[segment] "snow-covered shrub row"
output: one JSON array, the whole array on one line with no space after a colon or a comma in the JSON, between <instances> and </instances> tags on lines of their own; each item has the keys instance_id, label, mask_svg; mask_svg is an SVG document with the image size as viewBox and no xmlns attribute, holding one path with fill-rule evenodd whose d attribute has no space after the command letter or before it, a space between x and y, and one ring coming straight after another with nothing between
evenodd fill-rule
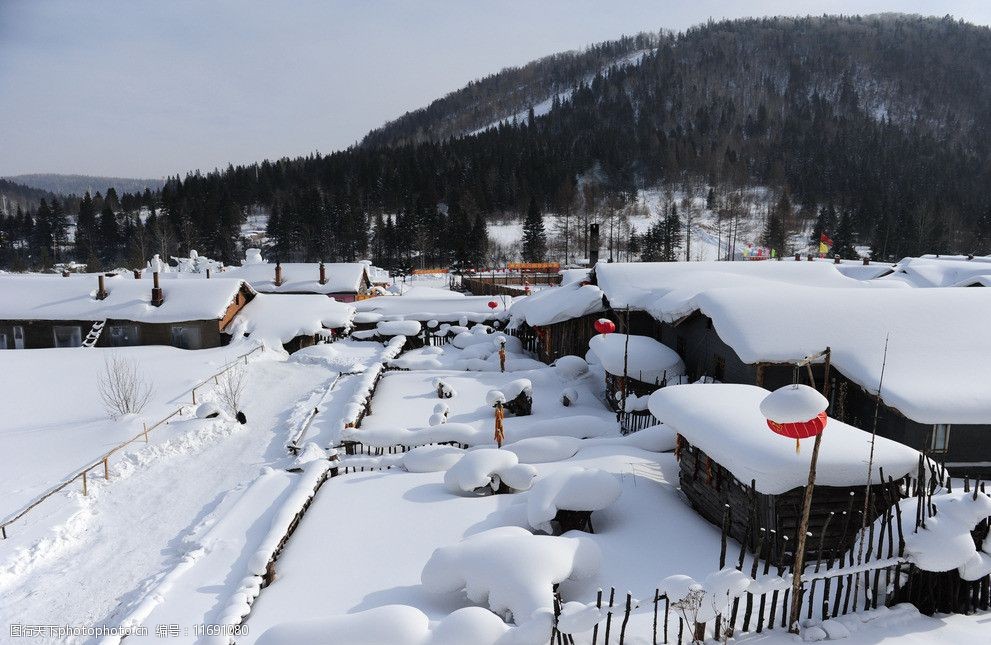
<instances>
[{"instance_id":1,"label":"snow-covered shrub row","mask_svg":"<svg viewBox=\"0 0 991 645\"><path fill-rule=\"evenodd\" d=\"M519 463L518 457L512 452L495 448L484 448L467 452L445 474L444 481L446 488L453 492L472 492L489 486L493 492L498 489L502 483L517 491L528 490L537 473L533 466Z\"/></svg>"},{"instance_id":2,"label":"snow-covered shrub row","mask_svg":"<svg viewBox=\"0 0 991 645\"><path fill-rule=\"evenodd\" d=\"M350 645L503 645L536 645L544 642L551 631L553 617L550 612L545 612L522 627L509 626L500 618L482 607L466 607L453 612L439 621L432 621L419 609L405 605L387 605L360 612L330 617L283 623L267 630L257 641L258 645L339 645L343 643Z\"/></svg>"},{"instance_id":3,"label":"snow-covered shrub row","mask_svg":"<svg viewBox=\"0 0 991 645\"><path fill-rule=\"evenodd\" d=\"M549 531L549 522L553 520L559 510L580 511L596 511L606 508L618 499L622 491L620 484L615 475L606 471L573 466L559 470L549 475L539 478L533 485L526 498L528 523L535 529Z\"/></svg>"},{"instance_id":4,"label":"snow-covered shrub row","mask_svg":"<svg viewBox=\"0 0 991 645\"><path fill-rule=\"evenodd\" d=\"M457 544L436 548L421 572L421 582L429 592L448 593L463 590L471 602L487 602L490 609L501 616L508 613L517 625L524 625L535 616L553 610L553 585L568 580L579 580L595 575L600 567L601 553L595 541L585 535L568 533L563 536L534 535L521 527L509 526L488 530L469 537Z\"/></svg>"},{"instance_id":5,"label":"snow-covered shrub row","mask_svg":"<svg viewBox=\"0 0 991 645\"><path fill-rule=\"evenodd\" d=\"M991 517L991 497L984 493L978 493L975 500L973 493L958 491L951 493L936 494L932 498L937 514L925 520L925 528L915 529L915 516L916 498L902 499L902 533L906 541L905 556L922 570L937 572L957 569L962 579L973 581L991 573L991 556L986 540L984 549L977 550L971 532L981 520Z\"/></svg>"}]
</instances>

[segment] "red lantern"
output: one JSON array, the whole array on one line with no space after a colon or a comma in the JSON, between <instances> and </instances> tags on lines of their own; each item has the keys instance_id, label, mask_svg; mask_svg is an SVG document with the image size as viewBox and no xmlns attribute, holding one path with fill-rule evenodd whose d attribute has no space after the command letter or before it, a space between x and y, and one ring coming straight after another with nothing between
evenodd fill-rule
<instances>
[{"instance_id":1,"label":"red lantern","mask_svg":"<svg viewBox=\"0 0 991 645\"><path fill-rule=\"evenodd\" d=\"M488 306L490 309L494 309L498 307L498 303L495 301L490 301L488 302Z\"/></svg>"},{"instance_id":2,"label":"red lantern","mask_svg":"<svg viewBox=\"0 0 991 645\"><path fill-rule=\"evenodd\" d=\"M616 326L614 322L606 318L601 318L595 321L594 326L596 331L601 334L608 334L616 331Z\"/></svg>"},{"instance_id":3,"label":"red lantern","mask_svg":"<svg viewBox=\"0 0 991 645\"><path fill-rule=\"evenodd\" d=\"M780 423L767 419L767 425L774 432L780 435L798 440L813 437L821 433L826 425L827 417L825 410L812 419L802 422Z\"/></svg>"}]
</instances>

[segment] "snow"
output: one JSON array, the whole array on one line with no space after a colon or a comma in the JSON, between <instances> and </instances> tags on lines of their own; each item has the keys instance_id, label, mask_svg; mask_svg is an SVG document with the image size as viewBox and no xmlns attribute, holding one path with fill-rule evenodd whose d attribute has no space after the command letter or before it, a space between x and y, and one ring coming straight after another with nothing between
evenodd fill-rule
<instances>
[{"instance_id":1,"label":"snow","mask_svg":"<svg viewBox=\"0 0 991 645\"><path fill-rule=\"evenodd\" d=\"M863 288L870 284L842 275L832 263L781 261L747 262L711 262L606 263L598 263L595 268L597 282L614 309L630 308L647 311L658 320L673 322L696 310L693 300L696 296L710 289L753 286L771 292L786 285Z\"/></svg>"},{"instance_id":2,"label":"snow","mask_svg":"<svg viewBox=\"0 0 991 645\"><path fill-rule=\"evenodd\" d=\"M582 511L599 511L614 503L623 491L615 476L609 472L575 466L560 470L552 474L538 479L533 485L527 497L527 516L530 526L539 530L546 530L549 522L553 520L559 510Z\"/></svg>"},{"instance_id":3,"label":"snow","mask_svg":"<svg viewBox=\"0 0 991 645\"><path fill-rule=\"evenodd\" d=\"M932 503L936 509L936 515L925 518L925 527L915 530L917 498L913 497L901 501L902 532L905 539L905 557L922 570L939 572L957 569L963 580L977 580L991 573L991 554L977 549L971 533L980 522L991 516L991 497L981 492L975 496L969 492L956 491L951 493L939 493L932 496Z\"/></svg>"},{"instance_id":4,"label":"snow","mask_svg":"<svg viewBox=\"0 0 991 645\"><path fill-rule=\"evenodd\" d=\"M384 321L377 324L376 329L379 335L384 336L415 336L420 333L421 327L419 322L410 320L408 321L398 320L400 321Z\"/></svg>"},{"instance_id":5,"label":"snow","mask_svg":"<svg viewBox=\"0 0 991 645\"><path fill-rule=\"evenodd\" d=\"M745 363L768 362L772 363L793 362L830 346L832 367L872 394L878 392L886 339L888 343L881 400L908 418L920 423L987 424L991 418L991 364L973 357L991 355L991 335L984 333L984 323L991 318L991 290L980 288L909 289L808 289L780 286L774 289L714 289L699 296L696 303L700 311L711 319L718 335Z\"/></svg>"},{"instance_id":6,"label":"snow","mask_svg":"<svg viewBox=\"0 0 991 645\"><path fill-rule=\"evenodd\" d=\"M909 286L923 288L952 287L961 287L986 284L991 278L991 259L976 257L969 261L958 256L944 257L924 256L916 258L911 257L903 259L895 265L892 274L879 278L882 282L901 283Z\"/></svg>"},{"instance_id":7,"label":"snow","mask_svg":"<svg viewBox=\"0 0 991 645\"><path fill-rule=\"evenodd\" d=\"M514 300L510 312L513 324L525 322L531 327L549 325L595 313L606 311L602 301L603 293L596 285L582 285L578 282L544 289L529 296Z\"/></svg>"},{"instance_id":8,"label":"snow","mask_svg":"<svg viewBox=\"0 0 991 645\"><path fill-rule=\"evenodd\" d=\"M807 484L810 448L796 453L794 441L770 432L759 407L769 392L756 386L728 384L691 384L665 387L652 394L649 403L650 411L665 425L670 427L731 472L739 481L748 484L755 479L758 492L776 495ZM817 471L817 486L845 486L864 485L867 481L867 464L870 452L870 434L829 417L823 432ZM897 479L913 471L918 465L919 452L888 439L875 437L872 481L880 482L880 472Z\"/></svg>"},{"instance_id":9,"label":"snow","mask_svg":"<svg viewBox=\"0 0 991 645\"><path fill-rule=\"evenodd\" d=\"M310 294L271 294L259 293L238 312L229 328L235 329L243 325L242 331L264 342L271 347L277 347L299 336L312 336L325 329L341 329L349 326L354 311L353 307L322 295Z\"/></svg>"},{"instance_id":10,"label":"snow","mask_svg":"<svg viewBox=\"0 0 991 645\"><path fill-rule=\"evenodd\" d=\"M367 266L363 263L324 263L326 283L321 285L319 281L320 274L319 263L281 263L282 286L275 286L275 264L247 262L241 266L228 268L221 274L225 277L237 278L246 281L258 292L271 293L308 293L312 294L357 293L361 287L362 280L366 275Z\"/></svg>"},{"instance_id":11,"label":"snow","mask_svg":"<svg viewBox=\"0 0 991 645\"><path fill-rule=\"evenodd\" d=\"M806 385L800 384L793 384L784 386L770 393L760 402L759 409L764 417L778 423L799 423L811 420L828 408L829 402L823 395L816 390Z\"/></svg>"},{"instance_id":12,"label":"snow","mask_svg":"<svg viewBox=\"0 0 991 645\"><path fill-rule=\"evenodd\" d=\"M432 320L440 322L457 322L464 318L473 323L481 323L502 317L513 299L487 296L466 296L448 291L439 295L431 294L420 296L424 288L418 287L403 295L399 296L381 296L360 301L354 304L359 313L370 314L377 314L385 320L413 320L425 323ZM496 302L497 306L494 310L487 305L491 302Z\"/></svg>"},{"instance_id":13,"label":"snow","mask_svg":"<svg viewBox=\"0 0 991 645\"><path fill-rule=\"evenodd\" d=\"M492 612L499 614L509 611L517 625L530 621L537 612L553 611L553 585L568 580L577 580L593 576L600 568L601 552L594 541L577 533L569 533L564 536L535 536L523 528L509 526L491 529L469 537L457 544L437 548L424 567L421 578L424 588L433 593L447 593L463 590L470 601L487 603Z\"/></svg>"},{"instance_id":14,"label":"snow","mask_svg":"<svg viewBox=\"0 0 991 645\"><path fill-rule=\"evenodd\" d=\"M243 285L240 280L217 278L213 279L165 280L161 282L165 301L157 307L151 305L151 281L120 275L105 279L106 298L100 301L95 298L98 287L97 279L91 276L73 275L69 277L30 275L1 275L0 290L3 294L0 304L0 320L71 320L75 321L126 320L148 323L163 323L221 319Z\"/></svg>"},{"instance_id":15,"label":"snow","mask_svg":"<svg viewBox=\"0 0 991 645\"><path fill-rule=\"evenodd\" d=\"M680 356L674 350L647 336L629 335L627 348L627 334L597 334L589 342L589 347L605 370L612 375L619 376L625 375L642 382L655 384L674 379L685 374L685 366ZM624 355L626 359L626 370L624 373Z\"/></svg>"},{"instance_id":16,"label":"snow","mask_svg":"<svg viewBox=\"0 0 991 645\"><path fill-rule=\"evenodd\" d=\"M408 472L415 473L437 472L446 471L459 461L466 452L462 449L447 445L429 445L415 448L403 454L400 463Z\"/></svg>"},{"instance_id":17,"label":"snow","mask_svg":"<svg viewBox=\"0 0 991 645\"><path fill-rule=\"evenodd\" d=\"M588 363L582 358L575 356L564 356L555 360L554 366L558 373L563 379L572 380L580 378L588 374L589 370Z\"/></svg>"},{"instance_id":18,"label":"snow","mask_svg":"<svg viewBox=\"0 0 991 645\"><path fill-rule=\"evenodd\" d=\"M490 487L494 491L499 488L500 482L517 491L529 489L537 471L529 464L520 464L516 455L509 451L490 448L482 448L464 454L459 461L450 467L444 477L444 484L451 492L473 492L484 487Z\"/></svg>"}]
</instances>

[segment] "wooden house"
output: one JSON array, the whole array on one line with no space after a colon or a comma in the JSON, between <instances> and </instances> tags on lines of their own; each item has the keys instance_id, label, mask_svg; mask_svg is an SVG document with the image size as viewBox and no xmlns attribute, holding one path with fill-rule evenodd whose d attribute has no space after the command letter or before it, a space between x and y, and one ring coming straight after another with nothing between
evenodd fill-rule
<instances>
[{"instance_id":1,"label":"wooden house","mask_svg":"<svg viewBox=\"0 0 991 645\"><path fill-rule=\"evenodd\" d=\"M683 357L690 380L707 377L723 382L751 384L773 389L795 381L794 363L829 346L832 350L830 414L862 428L873 424L877 407L877 433L915 448L944 463L953 475L986 476L991 473L991 398L991 369L973 358L991 353L991 339L982 328L991 315L991 295L981 288L907 288L897 273L864 282L839 274L830 262L690 263L665 266L642 265L655 277L640 273L646 269L615 272L611 265L597 267L599 281L619 321L624 322L628 305L631 332L650 336L675 349ZM876 397L888 338L884 383ZM937 285L954 280L956 276L930 277ZM813 378L822 379L822 365L812 365Z\"/></svg>"},{"instance_id":2,"label":"wooden house","mask_svg":"<svg viewBox=\"0 0 991 645\"><path fill-rule=\"evenodd\" d=\"M539 359L548 364L562 356L573 355L584 357L588 351L588 344L591 338L597 334L593 323L606 312L602 291L594 285L581 282L574 282L560 286L545 288L524 299L514 302L510 312L511 316L509 329L524 341L524 346L535 353Z\"/></svg>"},{"instance_id":3,"label":"wooden house","mask_svg":"<svg viewBox=\"0 0 991 645\"><path fill-rule=\"evenodd\" d=\"M758 407L769 391L755 386L728 384L692 384L664 387L650 396L649 409L659 420L676 432L680 487L690 504L707 520L721 526L728 509L729 535L775 563L791 564L807 478L812 440L805 440L797 453L794 440L772 433ZM851 527L851 520L863 506L867 481L867 465L871 452L871 434L830 417L824 430L811 509L806 557L816 559L821 553L825 557L842 553L853 545L860 522ZM898 482L918 467L919 452L878 436L874 446L870 485L873 502L869 507L869 522L900 498Z\"/></svg>"},{"instance_id":4,"label":"wooden house","mask_svg":"<svg viewBox=\"0 0 991 645\"><path fill-rule=\"evenodd\" d=\"M287 295L257 294L235 317L226 330L230 333L240 333L265 343L269 347L281 346L288 354L322 341L330 341L340 338L350 330L354 313L353 305L315 294L291 294Z\"/></svg>"},{"instance_id":5,"label":"wooden house","mask_svg":"<svg viewBox=\"0 0 991 645\"><path fill-rule=\"evenodd\" d=\"M367 264L361 262L347 263L270 263L262 261L260 254L248 255L250 260L241 266L226 269L221 275L245 280L257 293L286 294L318 294L331 297L340 302L354 302L368 294L371 287Z\"/></svg>"},{"instance_id":6,"label":"wooden house","mask_svg":"<svg viewBox=\"0 0 991 645\"><path fill-rule=\"evenodd\" d=\"M72 274L67 277L43 275L12 275L0 277L0 349L27 349L61 347L100 346L169 345L185 349L211 348L226 344L230 337L222 333L239 311L255 296L255 292L241 280L225 279L178 279L160 280L157 274L150 280L135 279L130 276Z\"/></svg>"}]
</instances>

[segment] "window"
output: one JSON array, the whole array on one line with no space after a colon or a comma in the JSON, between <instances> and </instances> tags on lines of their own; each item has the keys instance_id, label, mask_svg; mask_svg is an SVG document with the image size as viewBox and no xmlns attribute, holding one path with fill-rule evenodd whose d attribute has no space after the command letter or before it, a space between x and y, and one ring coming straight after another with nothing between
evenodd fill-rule
<instances>
[{"instance_id":1,"label":"window","mask_svg":"<svg viewBox=\"0 0 991 645\"><path fill-rule=\"evenodd\" d=\"M82 344L81 327L77 326L53 326L54 346L58 348L80 347Z\"/></svg>"},{"instance_id":2,"label":"window","mask_svg":"<svg viewBox=\"0 0 991 645\"><path fill-rule=\"evenodd\" d=\"M14 349L25 349L25 341L24 330L23 326L13 326L13 341ZM4 343L4 347L6 346Z\"/></svg>"},{"instance_id":3,"label":"window","mask_svg":"<svg viewBox=\"0 0 991 645\"><path fill-rule=\"evenodd\" d=\"M950 431L951 426L948 424L935 424L932 430L930 442L930 453L944 453L948 450Z\"/></svg>"},{"instance_id":4,"label":"window","mask_svg":"<svg viewBox=\"0 0 991 645\"><path fill-rule=\"evenodd\" d=\"M110 344L115 347L126 346L133 346L139 344L138 325L115 325L110 327Z\"/></svg>"},{"instance_id":5,"label":"window","mask_svg":"<svg viewBox=\"0 0 991 645\"><path fill-rule=\"evenodd\" d=\"M724 381L725 377L725 359L720 356L715 356L714 359L712 378L718 381Z\"/></svg>"},{"instance_id":6,"label":"window","mask_svg":"<svg viewBox=\"0 0 991 645\"><path fill-rule=\"evenodd\" d=\"M200 349L202 344L200 327L179 325L173 325L171 329L172 345L179 348L186 349Z\"/></svg>"}]
</instances>

